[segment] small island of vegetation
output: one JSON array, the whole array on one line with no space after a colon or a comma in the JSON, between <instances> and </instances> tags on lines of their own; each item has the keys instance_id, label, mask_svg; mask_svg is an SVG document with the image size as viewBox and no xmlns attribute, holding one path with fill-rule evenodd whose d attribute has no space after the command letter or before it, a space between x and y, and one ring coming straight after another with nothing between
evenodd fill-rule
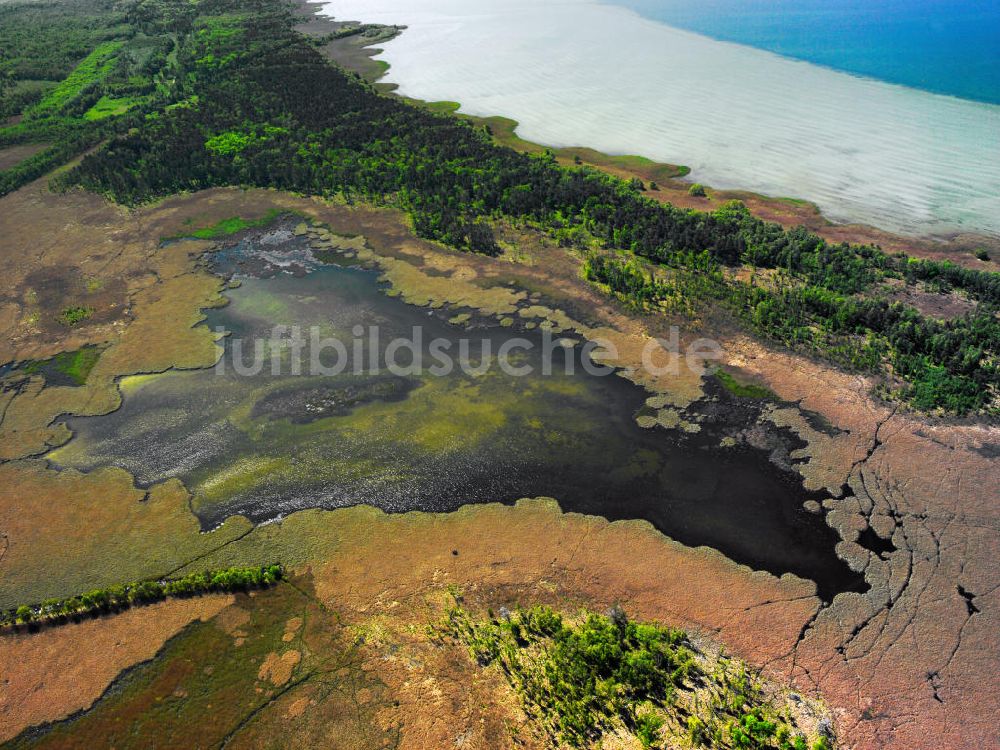
<instances>
[{"instance_id":1,"label":"small island of vegetation","mask_svg":"<svg viewBox=\"0 0 1000 750\"><path fill-rule=\"evenodd\" d=\"M721 654L711 657L699 651L685 632L657 624L634 622L617 606L605 615L584 611L571 620L544 606L492 613L479 620L458 604L450 612L441 634L464 643L479 666L499 670L518 698L522 707L554 745L589 746L603 736L622 733L636 737L645 749L684 746L722 748L792 750L831 750L833 743L826 724L814 720L811 740L791 711L765 689L764 682L741 662Z\"/></svg>"},{"instance_id":2,"label":"small island of vegetation","mask_svg":"<svg viewBox=\"0 0 1000 750\"><path fill-rule=\"evenodd\" d=\"M229 593L267 587L283 579L283 570L279 564L257 567L234 567L189 574L175 579L146 580L97 589L63 599L52 599L33 605L23 604L0 613L0 628L62 624L89 616L119 612L134 606L148 605L172 597L189 597L212 593Z\"/></svg>"}]
</instances>

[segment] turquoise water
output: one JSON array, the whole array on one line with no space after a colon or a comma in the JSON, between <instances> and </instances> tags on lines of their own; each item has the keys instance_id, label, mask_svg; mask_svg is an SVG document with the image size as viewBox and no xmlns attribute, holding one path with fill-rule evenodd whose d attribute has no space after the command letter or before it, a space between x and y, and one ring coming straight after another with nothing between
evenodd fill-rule
<instances>
[{"instance_id":1,"label":"turquoise water","mask_svg":"<svg viewBox=\"0 0 1000 750\"><path fill-rule=\"evenodd\" d=\"M612 0L617 4L630 8L649 18L725 41L736 42L840 70L930 91L985 102L1000 103L1000 3L990 0L778 0Z\"/></svg>"}]
</instances>

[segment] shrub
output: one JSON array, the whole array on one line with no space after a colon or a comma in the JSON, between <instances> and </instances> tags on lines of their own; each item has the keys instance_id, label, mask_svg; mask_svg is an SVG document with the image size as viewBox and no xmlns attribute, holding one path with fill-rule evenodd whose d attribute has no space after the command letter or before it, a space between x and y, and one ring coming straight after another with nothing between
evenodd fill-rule
<instances>
[{"instance_id":1,"label":"shrub","mask_svg":"<svg viewBox=\"0 0 1000 750\"><path fill-rule=\"evenodd\" d=\"M650 711L639 716L636 721L636 726L635 733L643 747L647 749L654 747L660 738L660 733L666 721L660 716Z\"/></svg>"},{"instance_id":2,"label":"shrub","mask_svg":"<svg viewBox=\"0 0 1000 750\"><path fill-rule=\"evenodd\" d=\"M699 183L695 183L690 186L688 191L690 196L697 197L706 197L707 193L705 187Z\"/></svg>"},{"instance_id":3,"label":"shrub","mask_svg":"<svg viewBox=\"0 0 1000 750\"><path fill-rule=\"evenodd\" d=\"M74 306L63 309L58 318L60 323L68 327L73 327L86 320L92 316L94 311L91 307Z\"/></svg>"}]
</instances>

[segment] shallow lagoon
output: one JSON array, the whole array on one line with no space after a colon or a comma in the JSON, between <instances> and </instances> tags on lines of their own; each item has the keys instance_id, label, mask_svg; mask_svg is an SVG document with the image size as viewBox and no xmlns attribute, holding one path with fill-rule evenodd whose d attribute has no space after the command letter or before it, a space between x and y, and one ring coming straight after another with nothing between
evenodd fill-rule
<instances>
[{"instance_id":1,"label":"shallow lagoon","mask_svg":"<svg viewBox=\"0 0 1000 750\"><path fill-rule=\"evenodd\" d=\"M1000 235L1000 106L957 99L859 77L741 45L718 41L649 20L628 9L586 0L541 3L530 0L334 0L323 7L334 18L409 25L408 30L384 45L383 59L392 65L385 80L399 85L401 93L422 99L459 101L470 115L505 115L520 121L519 135L552 146L586 145L613 154L629 153L693 167L692 178L720 188L736 188L813 200L831 220L866 223L908 235L970 231Z\"/></svg>"},{"instance_id":2,"label":"shallow lagoon","mask_svg":"<svg viewBox=\"0 0 1000 750\"><path fill-rule=\"evenodd\" d=\"M389 511L451 511L466 503L510 501L531 496L555 496L564 509L617 519L641 517L684 544L713 546L739 562L776 573L792 572L817 581L823 596L863 585L834 554L835 532L801 505L809 497L797 477L773 466L761 450L719 447L726 424L704 419L693 431L639 428L636 421L649 394L621 378L586 374L580 346L557 348L551 375L542 374L541 333L506 329L476 318L460 326L449 322L457 311L414 307L384 294L374 272L326 265L305 274L243 279L241 287L229 291L230 306L210 312L209 325L227 329L225 368L125 378L123 408L105 417L69 419L75 438L49 456L54 463L86 470L109 464L126 468L144 485L176 476L193 492L192 507L207 528L238 512L260 523L305 508L371 504ZM241 363L250 364L249 352L279 324L320 327L320 334L353 342L355 326L379 326L379 352L394 337L421 327L425 346L436 337L490 342L493 352L516 336L536 343L516 361L533 367L531 376L513 377L494 365L483 374L469 374L458 368L448 376L353 373L353 347L347 346L349 366L337 376L293 376L287 353L278 377L267 366L256 376L237 375L233 363L235 341L242 342ZM740 407L721 391L712 408ZM573 375L564 371L567 358L574 363ZM480 363L475 343L471 365Z\"/></svg>"}]
</instances>

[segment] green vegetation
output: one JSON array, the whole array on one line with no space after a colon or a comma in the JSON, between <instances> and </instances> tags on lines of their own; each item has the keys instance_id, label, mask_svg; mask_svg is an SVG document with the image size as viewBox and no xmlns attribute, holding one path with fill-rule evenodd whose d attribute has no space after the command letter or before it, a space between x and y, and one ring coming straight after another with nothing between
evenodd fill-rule
<instances>
[{"instance_id":1,"label":"green vegetation","mask_svg":"<svg viewBox=\"0 0 1000 750\"><path fill-rule=\"evenodd\" d=\"M584 612L571 622L547 607L537 606L477 619L459 605L451 610L441 633L464 643L479 666L499 669L520 699L525 710L555 744L564 743L577 748L599 739L604 734L623 730L635 734L644 748L674 747L681 736L694 747L792 749L806 746L806 737L787 710L780 711L742 663L719 655L714 661L698 651L683 631L654 624L633 622L617 607L607 615Z\"/></svg>"},{"instance_id":2,"label":"green vegetation","mask_svg":"<svg viewBox=\"0 0 1000 750\"><path fill-rule=\"evenodd\" d=\"M716 378L725 389L736 396L745 398L760 399L777 400L777 396L771 391L765 387L751 383L744 383L739 381L729 373L721 369L717 369L714 374Z\"/></svg>"},{"instance_id":3,"label":"green vegetation","mask_svg":"<svg viewBox=\"0 0 1000 750\"><path fill-rule=\"evenodd\" d=\"M6 54L5 67L14 81L61 81L98 45L128 31L125 13L110 0L93 0L85 4L63 0L16 0L0 4L0 47Z\"/></svg>"},{"instance_id":4,"label":"green vegetation","mask_svg":"<svg viewBox=\"0 0 1000 750\"><path fill-rule=\"evenodd\" d=\"M688 192L692 197L706 197L707 193L705 188L702 184L698 183L694 183L689 187Z\"/></svg>"},{"instance_id":5,"label":"green vegetation","mask_svg":"<svg viewBox=\"0 0 1000 750\"><path fill-rule=\"evenodd\" d=\"M188 597L214 592L234 592L269 586L283 578L282 566L276 564L262 567L234 567L192 574L177 579L140 581L91 591L64 599L51 599L36 605L20 605L0 614L0 628L18 625L59 624L91 614L116 612L134 606L146 605L172 597Z\"/></svg>"},{"instance_id":6,"label":"green vegetation","mask_svg":"<svg viewBox=\"0 0 1000 750\"><path fill-rule=\"evenodd\" d=\"M48 110L58 110L62 108L73 99L87 86L91 85L107 76L111 71L114 60L114 56L122 46L122 42L114 41L100 44L78 64L68 77L46 95L33 111L38 112L44 112Z\"/></svg>"},{"instance_id":7,"label":"green vegetation","mask_svg":"<svg viewBox=\"0 0 1000 750\"><path fill-rule=\"evenodd\" d=\"M974 254L976 258L982 261L989 261L990 257L989 252L984 248L978 248Z\"/></svg>"},{"instance_id":8,"label":"green vegetation","mask_svg":"<svg viewBox=\"0 0 1000 750\"><path fill-rule=\"evenodd\" d=\"M61 324L70 327L74 327L93 316L94 311L93 308L78 306L64 308L59 314L58 319Z\"/></svg>"},{"instance_id":9,"label":"green vegetation","mask_svg":"<svg viewBox=\"0 0 1000 750\"><path fill-rule=\"evenodd\" d=\"M709 303L722 303L750 330L792 348L827 358L846 368L868 372L881 372L895 377L892 395L925 410L941 409L962 414L978 410L997 412L997 347L1000 340L1000 324L989 303L962 317L947 322L925 317L912 307L882 299L843 294L784 275L775 276L768 282L730 280L712 269L710 258L689 258L676 269L670 280L655 279L634 257L628 258L593 252L584 265L584 276L635 305L659 306L677 310ZM700 262L701 271L693 271Z\"/></svg>"},{"instance_id":10,"label":"green vegetation","mask_svg":"<svg viewBox=\"0 0 1000 750\"><path fill-rule=\"evenodd\" d=\"M19 369L28 374L40 373L49 378L51 373L56 373L63 376L76 385L84 384L91 371L103 352L102 348L95 346L86 346L78 350L70 352L63 352L47 360L37 360L24 363Z\"/></svg>"},{"instance_id":11,"label":"green vegetation","mask_svg":"<svg viewBox=\"0 0 1000 750\"><path fill-rule=\"evenodd\" d=\"M556 153L537 147L528 155L497 144L496 128L513 126L497 120L476 121L447 114L448 106L411 106L327 62L311 41L296 32L293 11L270 0L143 0L127 7L130 26L114 59L119 61L102 82L84 90L44 127L42 122L22 123L0 132L0 145L55 134L57 145L0 176L1 192L104 137L110 142L60 181L101 192L128 205L179 192L225 185L263 186L350 201L357 197L405 210L417 234L458 248L491 255L501 252L493 230L499 221L547 233L565 246L620 251L650 265L649 283L620 286L635 270L603 280L611 265L591 274L615 294L656 310L690 314L700 305L722 306L758 335L846 366L886 375L886 392L920 408L960 413L996 411L998 402L996 306L1000 305L1000 275L944 263L888 255L874 245L831 244L801 227L789 230L756 218L738 201L709 212L683 210L645 197L641 180L624 181L590 168L559 166ZM956 290L979 304L964 318L942 323L877 297L888 278L943 291ZM96 120L84 117L106 95L113 102L128 96L150 97L122 113ZM774 272L774 280L761 284L737 280L724 270L742 266ZM130 67L123 61L137 49L149 50L148 62ZM108 42L94 44L85 60L96 61ZM594 163L588 151L559 153Z\"/></svg>"},{"instance_id":12,"label":"green vegetation","mask_svg":"<svg viewBox=\"0 0 1000 750\"><path fill-rule=\"evenodd\" d=\"M307 579L259 590L253 597L244 597L223 611L240 618L212 617L194 620L163 643L155 658L126 669L91 707L70 717L28 730L5 744L4 748L64 750L114 747L120 750L149 750L153 747L182 749L234 747L265 748L399 748L401 728L384 720L394 697L367 665L360 646L352 642L340 618L318 602ZM164 634L155 622L149 624L151 641L161 643ZM310 707L300 716L288 711L296 700ZM86 648L89 644L67 633L70 648ZM295 663L280 660L281 655L299 656ZM236 636L232 622L240 622Z\"/></svg>"},{"instance_id":13,"label":"green vegetation","mask_svg":"<svg viewBox=\"0 0 1000 750\"><path fill-rule=\"evenodd\" d=\"M211 137L206 141L205 146L208 150L221 155L234 155L244 151L251 141L251 136L246 134L235 132L227 132Z\"/></svg>"},{"instance_id":14,"label":"green vegetation","mask_svg":"<svg viewBox=\"0 0 1000 750\"><path fill-rule=\"evenodd\" d=\"M138 97L128 97L114 98L104 95L88 110L83 115L84 119L94 121L123 114L132 108L140 104L143 100Z\"/></svg>"},{"instance_id":15,"label":"green vegetation","mask_svg":"<svg viewBox=\"0 0 1000 750\"><path fill-rule=\"evenodd\" d=\"M286 212L274 208L257 219L246 219L236 216L225 219L213 224L186 231L174 236L162 239L167 240L185 238L206 239L204 240L218 239L232 235L244 230L266 226L272 223L277 217Z\"/></svg>"},{"instance_id":16,"label":"green vegetation","mask_svg":"<svg viewBox=\"0 0 1000 750\"><path fill-rule=\"evenodd\" d=\"M140 3L118 3L107 0L80 3L69 0L16 0L0 5L0 111L0 122L18 114L21 121L0 128L0 148L26 143L47 142L51 147L0 173L0 196L64 163L104 139L123 132L157 108L168 103L172 86L169 61L174 43L171 30L144 23Z\"/></svg>"}]
</instances>

